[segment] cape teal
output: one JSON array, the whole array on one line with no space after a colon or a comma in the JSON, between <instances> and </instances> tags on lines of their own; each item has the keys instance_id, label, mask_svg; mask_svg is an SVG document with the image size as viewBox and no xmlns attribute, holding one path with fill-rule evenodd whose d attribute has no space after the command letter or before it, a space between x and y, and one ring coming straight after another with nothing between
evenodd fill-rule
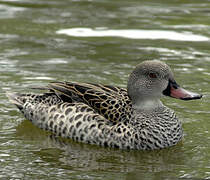
<instances>
[{"instance_id":1,"label":"cape teal","mask_svg":"<svg viewBox=\"0 0 210 180\"><path fill-rule=\"evenodd\" d=\"M51 82L45 89L45 93L42 94L6 93L12 103L15 104L28 120L40 128L52 132L56 135L72 139L81 142L100 145L106 147L112 147L124 149L139 149L148 150L164 148L175 145L182 139L183 132L181 123L175 114L173 110L163 105L160 99L163 95L185 100L201 99L201 95L185 90L178 85L174 79L173 74L169 66L162 62L153 60L155 61L145 61L137 66L130 75L127 85L127 89L107 85L88 83L64 82Z\"/></svg>"}]
</instances>

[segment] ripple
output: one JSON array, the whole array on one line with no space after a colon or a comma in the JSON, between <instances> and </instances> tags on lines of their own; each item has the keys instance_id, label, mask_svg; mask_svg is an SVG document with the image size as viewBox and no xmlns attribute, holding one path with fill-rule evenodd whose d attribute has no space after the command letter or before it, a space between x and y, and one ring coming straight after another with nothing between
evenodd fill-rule
<instances>
[{"instance_id":1,"label":"ripple","mask_svg":"<svg viewBox=\"0 0 210 180\"><path fill-rule=\"evenodd\" d=\"M193 29L196 30L194 29L199 30L208 30L210 27L210 26L201 24L188 24L182 25L184 24L180 25L171 25L169 26L163 25L163 27L168 28L183 29L187 29L191 30Z\"/></svg>"},{"instance_id":2,"label":"ripple","mask_svg":"<svg viewBox=\"0 0 210 180\"><path fill-rule=\"evenodd\" d=\"M185 49L173 49L158 47L138 47L139 50L148 52L148 53L152 52L156 52L161 55L160 56L162 60L168 60L168 57L177 58L181 58L190 60L194 60L198 58L204 60L209 61L209 58L205 58L208 57L208 53L204 52L198 51L199 50L195 48ZM184 64L186 66L190 65L188 63L188 65ZM192 66L191 64L190 67Z\"/></svg>"},{"instance_id":3,"label":"ripple","mask_svg":"<svg viewBox=\"0 0 210 180\"><path fill-rule=\"evenodd\" d=\"M197 35L193 34L190 32L179 32L163 30L138 30L134 29L128 30L116 30L101 28L97 28L93 29L89 28L72 28L68 29L62 29L55 32L58 34L64 34L69 36L82 37L119 37L133 39L149 39L153 40L158 39L172 40L179 41L209 41L209 38L201 35Z\"/></svg>"},{"instance_id":4,"label":"ripple","mask_svg":"<svg viewBox=\"0 0 210 180\"><path fill-rule=\"evenodd\" d=\"M33 79L38 80L55 80L53 78L44 76L39 76L41 77L24 77L21 79L30 80L35 80Z\"/></svg>"},{"instance_id":5,"label":"ripple","mask_svg":"<svg viewBox=\"0 0 210 180\"><path fill-rule=\"evenodd\" d=\"M1 3L0 8L0 19L11 18L15 17L17 12L23 11L26 9L22 7L14 7L6 5L2 5Z\"/></svg>"},{"instance_id":6,"label":"ripple","mask_svg":"<svg viewBox=\"0 0 210 180\"><path fill-rule=\"evenodd\" d=\"M68 60L58 58L54 58L52 59L43 61L42 63L47 64L68 64Z\"/></svg>"},{"instance_id":7,"label":"ripple","mask_svg":"<svg viewBox=\"0 0 210 180\"><path fill-rule=\"evenodd\" d=\"M167 54L168 56L177 55L181 55L182 53L183 52L172 49L165 48L151 47L139 47L138 49L142 50L151 51L158 51L156 52Z\"/></svg>"},{"instance_id":8,"label":"ripple","mask_svg":"<svg viewBox=\"0 0 210 180\"><path fill-rule=\"evenodd\" d=\"M0 34L0 39L11 39L18 38L20 36L13 34Z\"/></svg>"}]
</instances>

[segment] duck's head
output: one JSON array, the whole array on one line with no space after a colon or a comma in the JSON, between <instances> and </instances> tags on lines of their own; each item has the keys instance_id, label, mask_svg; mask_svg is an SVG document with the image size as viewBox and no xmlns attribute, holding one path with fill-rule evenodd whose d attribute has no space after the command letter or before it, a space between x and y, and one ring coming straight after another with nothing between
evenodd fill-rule
<instances>
[{"instance_id":1,"label":"duck's head","mask_svg":"<svg viewBox=\"0 0 210 180\"><path fill-rule=\"evenodd\" d=\"M174 79L173 73L168 65L160 61L154 61L156 60L152 61L145 61L142 63L136 66L136 67L130 75L129 79L128 80L128 94L132 101L133 105L137 107L142 106L146 104L150 106L155 106L155 102L158 102L162 95L164 95L179 99L186 100L200 99L203 96L196 93L193 93L182 88L178 85Z\"/></svg>"}]
</instances>

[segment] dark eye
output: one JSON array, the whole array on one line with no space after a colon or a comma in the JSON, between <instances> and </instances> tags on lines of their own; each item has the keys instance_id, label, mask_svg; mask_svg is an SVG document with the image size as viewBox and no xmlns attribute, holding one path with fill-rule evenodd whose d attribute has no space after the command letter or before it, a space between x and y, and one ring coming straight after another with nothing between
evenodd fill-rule
<instances>
[{"instance_id":1,"label":"dark eye","mask_svg":"<svg viewBox=\"0 0 210 180\"><path fill-rule=\"evenodd\" d=\"M157 75L154 73L149 73L149 77L155 79L153 78L157 78Z\"/></svg>"}]
</instances>

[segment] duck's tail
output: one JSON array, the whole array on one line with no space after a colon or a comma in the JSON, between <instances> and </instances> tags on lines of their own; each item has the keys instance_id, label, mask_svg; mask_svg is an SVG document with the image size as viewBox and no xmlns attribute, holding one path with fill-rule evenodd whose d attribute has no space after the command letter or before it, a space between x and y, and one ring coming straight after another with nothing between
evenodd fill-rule
<instances>
[{"instance_id":1,"label":"duck's tail","mask_svg":"<svg viewBox=\"0 0 210 180\"><path fill-rule=\"evenodd\" d=\"M23 109L24 102L22 98L21 98L23 95L19 93L6 92L6 96L7 96L10 102L14 104L21 110Z\"/></svg>"}]
</instances>

